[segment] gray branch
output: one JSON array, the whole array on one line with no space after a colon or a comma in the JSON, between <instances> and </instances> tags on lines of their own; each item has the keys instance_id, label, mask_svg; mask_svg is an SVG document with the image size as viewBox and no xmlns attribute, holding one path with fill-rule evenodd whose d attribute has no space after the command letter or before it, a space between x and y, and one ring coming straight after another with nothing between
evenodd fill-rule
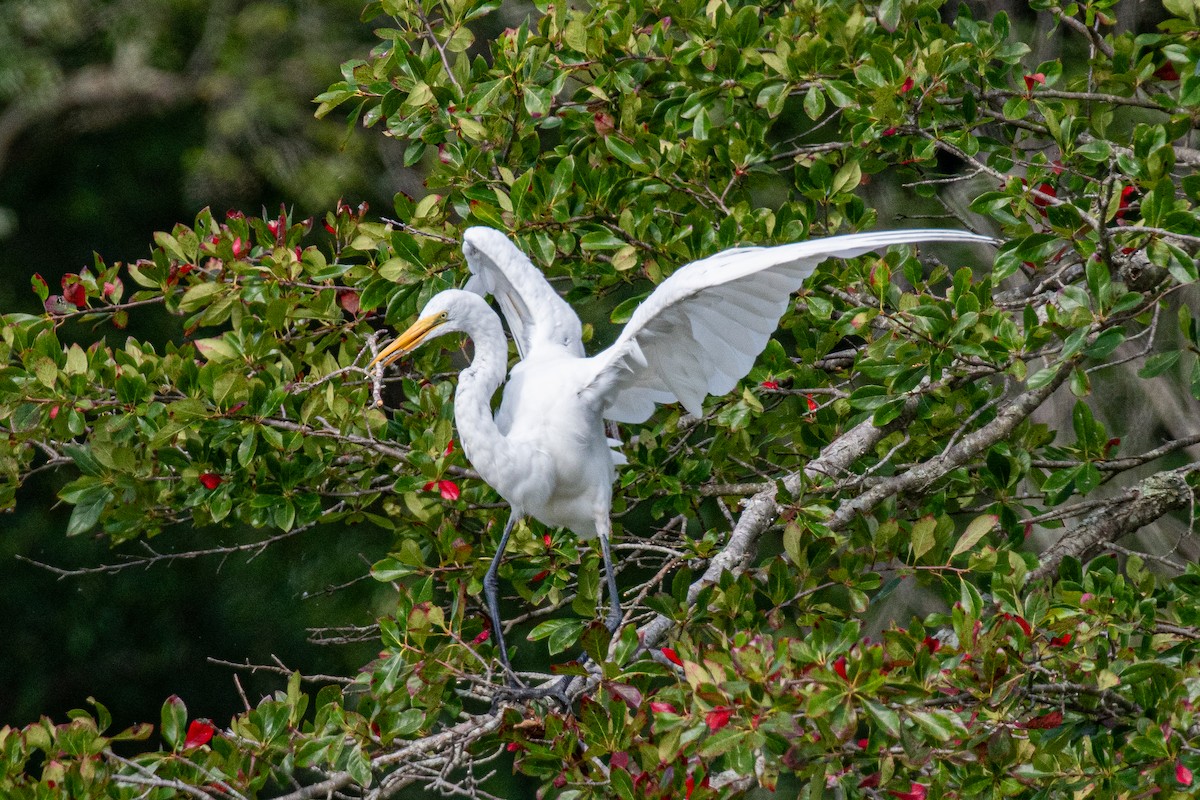
<instances>
[{"instance_id":1,"label":"gray branch","mask_svg":"<svg viewBox=\"0 0 1200 800\"><path fill-rule=\"evenodd\" d=\"M1114 504L1105 506L1091 513L1042 554L1040 566L1030 573L1030 580L1038 580L1054 574L1062 560L1067 557L1083 558L1106 543L1114 541L1158 519L1171 511L1196 503L1196 490L1187 482L1190 477L1200 474L1200 461L1173 470L1152 475L1127 490Z\"/></svg>"}]
</instances>

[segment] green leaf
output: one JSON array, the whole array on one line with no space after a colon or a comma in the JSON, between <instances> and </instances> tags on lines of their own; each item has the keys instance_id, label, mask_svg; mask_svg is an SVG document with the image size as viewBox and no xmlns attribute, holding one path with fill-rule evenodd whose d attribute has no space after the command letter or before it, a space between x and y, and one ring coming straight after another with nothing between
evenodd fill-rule
<instances>
[{"instance_id":1,"label":"green leaf","mask_svg":"<svg viewBox=\"0 0 1200 800\"><path fill-rule=\"evenodd\" d=\"M214 282L206 282L191 286L184 294L179 304L179 309L186 313L195 311L206 305L210 304L216 295L222 291L222 285Z\"/></svg>"},{"instance_id":2,"label":"green leaf","mask_svg":"<svg viewBox=\"0 0 1200 800\"><path fill-rule=\"evenodd\" d=\"M822 117L825 111L826 105L825 97L818 85L813 84L806 93L803 102L804 111L811 120L816 121Z\"/></svg>"},{"instance_id":3,"label":"green leaf","mask_svg":"<svg viewBox=\"0 0 1200 800\"><path fill-rule=\"evenodd\" d=\"M1155 377L1173 368L1178 363L1182 351L1174 350L1169 352L1158 353L1148 358L1145 364L1137 373L1139 378L1146 379Z\"/></svg>"},{"instance_id":4,"label":"green leaf","mask_svg":"<svg viewBox=\"0 0 1200 800\"><path fill-rule=\"evenodd\" d=\"M161 709L161 732L164 740L171 750L178 751L182 748L185 740L185 728L187 720L187 709L183 700L175 695L171 695L164 703Z\"/></svg>"},{"instance_id":5,"label":"green leaf","mask_svg":"<svg viewBox=\"0 0 1200 800\"><path fill-rule=\"evenodd\" d=\"M893 738L898 739L901 733L901 726L899 714L895 711L880 703L871 700L863 699L864 707L880 728Z\"/></svg>"},{"instance_id":6,"label":"green leaf","mask_svg":"<svg viewBox=\"0 0 1200 800\"><path fill-rule=\"evenodd\" d=\"M926 515L912 525L911 540L914 560L918 560L932 549L936 542L935 533L937 526L937 519L932 515Z\"/></svg>"},{"instance_id":7,"label":"green leaf","mask_svg":"<svg viewBox=\"0 0 1200 800\"><path fill-rule=\"evenodd\" d=\"M997 525L999 517L994 514L985 514L977 517L969 523L966 529L950 553L950 559L970 550L990 531Z\"/></svg>"},{"instance_id":8,"label":"green leaf","mask_svg":"<svg viewBox=\"0 0 1200 800\"><path fill-rule=\"evenodd\" d=\"M639 153L634 147L615 135L605 137L605 145L609 152L619 160L629 166L636 168L641 168L646 165Z\"/></svg>"}]
</instances>

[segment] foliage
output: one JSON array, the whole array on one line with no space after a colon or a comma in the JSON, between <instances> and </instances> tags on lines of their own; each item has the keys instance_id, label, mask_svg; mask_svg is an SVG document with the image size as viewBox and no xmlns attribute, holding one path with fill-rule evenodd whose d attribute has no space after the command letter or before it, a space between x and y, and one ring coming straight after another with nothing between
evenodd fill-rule
<instances>
[{"instance_id":1,"label":"foliage","mask_svg":"<svg viewBox=\"0 0 1200 800\"><path fill-rule=\"evenodd\" d=\"M397 197L393 218L341 204L322 221L209 214L157 236L151 259L79 271L54 288L34 280L47 313L4 317L0 388L2 503L33 470L69 471L70 536L100 531L116 545L160 533L168 523L252 525L263 537L219 552L252 551L314 524L370 520L394 533L393 551L372 572L396 587L396 612L378 623L383 656L351 684L301 692L301 676L228 724L189 721L178 697L165 703L158 750L113 743L152 737L144 727L112 735L100 703L62 723L0 729L6 795L134 796L154 787L202 796L386 796L410 784L482 795L489 756L507 751L548 797L733 797L758 786L809 796L1128 796L1151 786L1186 793L1198 760L1200 572L1129 538L1191 508L1200 467L1187 453L1200 437L1184 418L1162 421L1166 441L1141 438L1126 416L1105 417L1110 392L1200 398L1200 329L1185 299L1196 282L1200 153L1175 143L1192 129L1200 94L1194 8L1173 2L1155 34L1115 31L1111 1L1048 8L1088 67L1034 63L1004 14L984 22L931 1L750 6L674 3L669 17L644 4L545 5L516 27L481 40L498 2L383 2L368 5L382 42L319 98L318 115L348 104L362 121L406 143L406 162L429 169L424 198ZM574 666L576 707L504 703L480 600L482 574L498 537L496 496L475 478L452 441L453 356L429 349L386 381L364 369L382 334L464 275L456 232L469 223L506 229L579 308L596 342L676 266L729 245L779 242L888 223L868 200L1003 233L991 270L974 251L929 260L901 251L822 266L740 392L708 400L702 420L668 407L628 437L616 511L629 617L612 642L597 620L598 555L562 532L520 529L501 575L515 594L522 665L542 671L582 647L597 669ZM157 304L184 320L187 337L162 349L119 335L129 316ZM86 323L106 332L93 347L63 346L60 332ZM1026 538L1049 529L1060 539L1039 554ZM937 609L916 613L915 592Z\"/></svg>"}]
</instances>

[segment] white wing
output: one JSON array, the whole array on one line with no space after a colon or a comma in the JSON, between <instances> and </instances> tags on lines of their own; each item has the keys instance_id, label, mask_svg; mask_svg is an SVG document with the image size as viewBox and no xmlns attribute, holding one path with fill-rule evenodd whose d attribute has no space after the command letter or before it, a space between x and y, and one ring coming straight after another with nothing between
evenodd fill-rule
<instances>
[{"instance_id":1,"label":"white wing","mask_svg":"<svg viewBox=\"0 0 1200 800\"><path fill-rule=\"evenodd\" d=\"M705 396L727 394L750 370L790 304L790 297L821 262L831 257L852 257L890 245L931 241L995 243L994 239L962 231L929 229L913 229L844 235L767 248L737 248L689 264L672 274L639 306L614 344L591 360L594 366L593 376L580 393L594 393L609 420L637 423L648 419L657 404L679 401L691 414L700 415Z\"/></svg>"},{"instance_id":2,"label":"white wing","mask_svg":"<svg viewBox=\"0 0 1200 800\"><path fill-rule=\"evenodd\" d=\"M485 227L471 227L464 232L462 249L472 274L464 289L483 296L491 295L496 298L522 358L527 357L542 341L558 343L576 356L584 356L581 322L573 310L555 291L543 275L519 249L501 232Z\"/></svg>"}]
</instances>

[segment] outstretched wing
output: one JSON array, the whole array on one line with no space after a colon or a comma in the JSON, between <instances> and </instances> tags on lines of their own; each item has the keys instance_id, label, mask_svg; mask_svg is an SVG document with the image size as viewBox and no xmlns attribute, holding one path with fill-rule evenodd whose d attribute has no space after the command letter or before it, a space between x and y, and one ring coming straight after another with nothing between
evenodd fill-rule
<instances>
[{"instance_id":1,"label":"outstretched wing","mask_svg":"<svg viewBox=\"0 0 1200 800\"><path fill-rule=\"evenodd\" d=\"M501 232L485 227L471 227L464 232L462 248L472 275L464 289L483 296L493 295L499 305L522 358L526 358L542 342L553 342L567 348L572 354L582 357L584 353L580 320L571 307L555 291L543 275L519 249Z\"/></svg>"},{"instance_id":2,"label":"outstretched wing","mask_svg":"<svg viewBox=\"0 0 1200 800\"><path fill-rule=\"evenodd\" d=\"M929 229L913 229L844 235L767 248L741 248L728 250L687 265L670 276L639 306L614 344L591 360L590 379L580 393L594 393L609 420L636 423L648 419L657 404L679 401L691 414L700 415L705 396L727 394L750 370L790 304L790 297L821 262L831 257L852 257L890 245L934 241L995 243L994 239L962 231Z\"/></svg>"}]
</instances>

